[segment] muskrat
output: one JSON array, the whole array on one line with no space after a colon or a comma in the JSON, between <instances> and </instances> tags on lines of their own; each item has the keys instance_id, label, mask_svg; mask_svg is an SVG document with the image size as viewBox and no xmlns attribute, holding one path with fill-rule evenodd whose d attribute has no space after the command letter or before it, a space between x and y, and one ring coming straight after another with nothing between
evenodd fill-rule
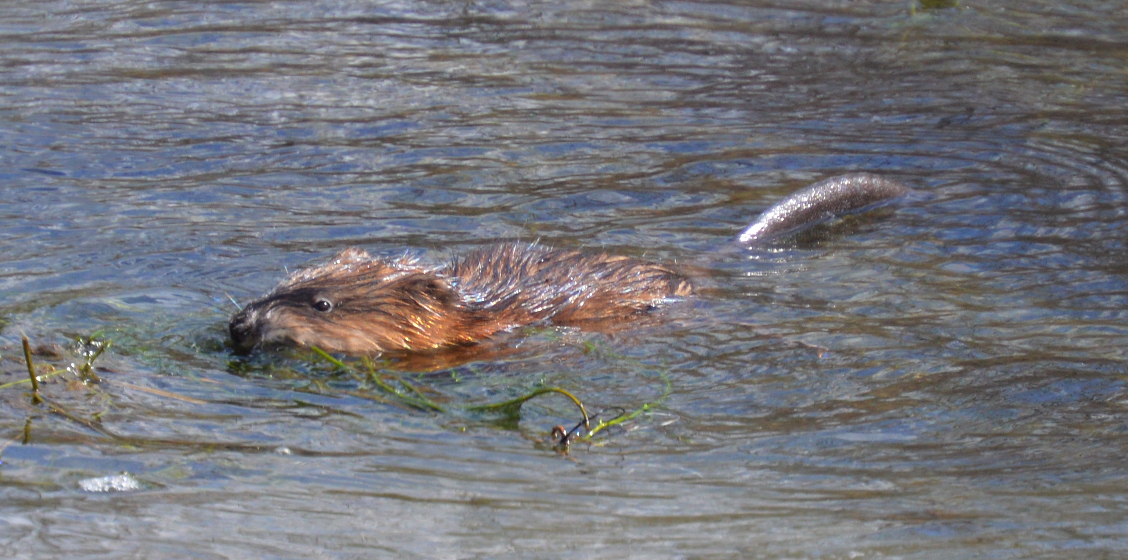
<instances>
[{"instance_id":1,"label":"muskrat","mask_svg":"<svg viewBox=\"0 0 1128 560\"><path fill-rule=\"evenodd\" d=\"M677 267L623 256L553 249L534 244L510 243L483 247L443 265L429 267L412 258L381 259L355 248L344 249L324 265L297 271L262 298L255 300L233 316L228 327L236 350L245 351L266 343L317 347L325 351L369 355L391 352L434 351L475 344L507 330L535 324L584 327L598 323L620 323L694 292L689 276ZM786 235L838 215L861 211L905 195L910 190L897 182L866 173L832 178L799 190L762 213L737 239L748 246Z\"/></svg>"}]
</instances>

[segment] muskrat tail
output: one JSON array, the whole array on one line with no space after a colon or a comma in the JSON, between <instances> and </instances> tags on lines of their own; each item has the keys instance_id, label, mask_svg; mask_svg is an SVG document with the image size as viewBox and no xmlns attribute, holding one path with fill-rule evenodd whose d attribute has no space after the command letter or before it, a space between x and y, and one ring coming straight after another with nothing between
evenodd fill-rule
<instances>
[{"instance_id":1,"label":"muskrat tail","mask_svg":"<svg viewBox=\"0 0 1128 560\"><path fill-rule=\"evenodd\" d=\"M795 192L767 209L737 237L738 242L745 246L753 246L781 237L792 234L838 216L866 211L892 202L909 194L912 190L896 181L868 173L859 173L834 177L821 181Z\"/></svg>"}]
</instances>

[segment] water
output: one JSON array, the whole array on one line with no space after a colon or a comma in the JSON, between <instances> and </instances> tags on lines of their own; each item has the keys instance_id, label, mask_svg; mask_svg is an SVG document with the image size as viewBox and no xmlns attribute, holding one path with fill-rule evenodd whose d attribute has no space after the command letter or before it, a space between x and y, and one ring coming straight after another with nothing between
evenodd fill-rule
<instances>
[{"instance_id":1,"label":"water","mask_svg":"<svg viewBox=\"0 0 1128 560\"><path fill-rule=\"evenodd\" d=\"M41 390L51 404L33 404L26 383L0 388L0 550L5 557L655 558L1115 558L1128 550L1126 247L1128 13L1116 2L810 2L559 2L257 3L22 2L0 6L0 255L0 386L25 379L20 336L41 347L40 372L82 365L80 337L108 338L114 345L94 362L101 383L82 384L76 372L51 376ZM258 296L292 269L354 244L383 256L411 252L436 261L501 237L707 265L713 270L701 296L660 313L660 320L618 333L533 332L513 354L409 376L450 410L428 413L361 398L357 379L284 352L236 360L223 343L233 303ZM856 169L894 176L929 196L897 211L847 220L767 250L728 255L725 245L758 211L803 184ZM562 456L544 442L551 426L577 420L564 399L545 397L526 407L518 424L459 410L515 396L542 384L567 388L606 416L658 401L651 411Z\"/></svg>"}]
</instances>

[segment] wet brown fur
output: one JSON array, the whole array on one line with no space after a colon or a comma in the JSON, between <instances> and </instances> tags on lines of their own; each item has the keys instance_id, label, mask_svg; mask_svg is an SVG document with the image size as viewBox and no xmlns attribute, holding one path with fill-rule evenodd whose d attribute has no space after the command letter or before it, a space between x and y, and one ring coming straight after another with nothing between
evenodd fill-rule
<instances>
[{"instance_id":1,"label":"wet brown fur","mask_svg":"<svg viewBox=\"0 0 1128 560\"><path fill-rule=\"evenodd\" d=\"M619 325L673 297L687 296L694 290L684 274L670 267L627 257L567 250L553 250L535 245L503 244L476 250L443 266L428 267L412 259L377 259L358 249L345 249L327 264L297 272L264 297L251 303L233 317L228 328L237 349L248 350L265 343L318 347L330 351L360 354L428 351L463 348L505 331L532 324L577 325ZM912 190L892 180L864 173L834 177L802 189L769 208L738 238L743 245L755 245L837 216L873 207L905 196Z\"/></svg>"},{"instance_id":2,"label":"wet brown fur","mask_svg":"<svg viewBox=\"0 0 1128 560\"><path fill-rule=\"evenodd\" d=\"M237 347L244 350L266 343L319 347L328 351L358 354L409 351L431 351L473 344L507 330L540 323L573 327L596 322L623 321L658 306L668 299L690 295L693 288L685 276L668 266L627 257L567 250L555 250L532 244L503 244L478 249L443 266L428 267L411 258L378 259L356 248L345 249L325 265L298 271L268 294L243 308L231 321L230 332ZM328 311L317 310L319 304Z\"/></svg>"}]
</instances>

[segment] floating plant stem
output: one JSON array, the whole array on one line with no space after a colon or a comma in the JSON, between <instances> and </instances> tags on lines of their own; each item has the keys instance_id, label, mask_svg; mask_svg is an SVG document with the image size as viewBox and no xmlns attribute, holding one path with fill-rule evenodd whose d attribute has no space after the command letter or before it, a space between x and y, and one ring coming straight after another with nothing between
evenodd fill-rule
<instances>
[{"instance_id":1,"label":"floating plant stem","mask_svg":"<svg viewBox=\"0 0 1128 560\"><path fill-rule=\"evenodd\" d=\"M390 384L381 378L371 360L365 359L363 363L367 366L368 370L367 378L380 389L394 397L401 403L420 409L446 413L445 409L425 396L413 386L401 378L395 376L394 380L407 389L406 391ZM340 369L355 372L356 370L323 350L315 346L310 346L312 350L321 357ZM355 396L362 396L355 392L351 392Z\"/></svg>"},{"instance_id":2,"label":"floating plant stem","mask_svg":"<svg viewBox=\"0 0 1128 560\"><path fill-rule=\"evenodd\" d=\"M39 374L37 369L36 377L38 381L46 381L47 379L67 373L67 369L58 369L45 373ZM0 390L6 389L13 386L32 383L30 379L21 379L10 382L0 385Z\"/></svg>"},{"instance_id":3,"label":"floating plant stem","mask_svg":"<svg viewBox=\"0 0 1128 560\"><path fill-rule=\"evenodd\" d=\"M93 365L94 361L100 357L104 351L112 345L112 341L103 339L95 343L94 337L90 337L85 340L79 338L79 342L84 346L96 346L96 350L91 354L87 355L84 351L85 359L83 365L78 368L78 372L84 381L91 381L95 383L100 383L102 379L94 372Z\"/></svg>"},{"instance_id":4,"label":"floating plant stem","mask_svg":"<svg viewBox=\"0 0 1128 560\"><path fill-rule=\"evenodd\" d=\"M630 413L621 414L605 422L601 420L585 435L577 439L589 440L602 430L622 423L630 420L649 410L663 402L672 392L672 384L664 371L660 376L665 384L664 392L653 402L646 403Z\"/></svg>"},{"instance_id":5,"label":"floating plant stem","mask_svg":"<svg viewBox=\"0 0 1128 560\"><path fill-rule=\"evenodd\" d=\"M312 350L321 357L341 369L349 369L344 363L339 360L318 347L316 346L309 346Z\"/></svg>"},{"instance_id":6,"label":"floating plant stem","mask_svg":"<svg viewBox=\"0 0 1128 560\"><path fill-rule=\"evenodd\" d=\"M557 393L568 397L579 409L583 417L583 422L586 427L591 422L585 407L581 401L571 393L564 389L553 387L544 387L533 391L526 395L510 400L492 404L470 406L465 409L472 412L493 412L512 417L517 416L522 405L529 400L543 394L550 393Z\"/></svg>"},{"instance_id":7,"label":"floating plant stem","mask_svg":"<svg viewBox=\"0 0 1128 560\"><path fill-rule=\"evenodd\" d=\"M39 387L34 365L31 354L29 340L25 334L22 338L22 343L23 349L33 393L32 398L33 403L38 404L42 401L38 393Z\"/></svg>"},{"instance_id":8,"label":"floating plant stem","mask_svg":"<svg viewBox=\"0 0 1128 560\"><path fill-rule=\"evenodd\" d=\"M516 398L497 403L461 407L468 412L499 414L509 418L518 418L523 404L534 398L549 393L563 394L578 407L582 415L582 421L571 430L564 430L558 426L553 431L559 445L566 448L572 441L589 441L601 431L631 420L659 405L672 393L672 384L666 372L662 372L660 378L664 385L662 393L654 400L644 404L630 412L624 412L608 420L593 421L582 401L569 391L555 387L542 387ZM371 359L364 358L360 361L368 370L366 379L386 394L385 398L356 391L345 391L346 394L383 402L391 402L390 396L397 402L420 409L446 413L445 409L425 396L414 385L399 377L379 373ZM317 347L311 347L316 354L340 369L357 373L356 368L345 363ZM580 428L584 430L582 434L577 433Z\"/></svg>"}]
</instances>

